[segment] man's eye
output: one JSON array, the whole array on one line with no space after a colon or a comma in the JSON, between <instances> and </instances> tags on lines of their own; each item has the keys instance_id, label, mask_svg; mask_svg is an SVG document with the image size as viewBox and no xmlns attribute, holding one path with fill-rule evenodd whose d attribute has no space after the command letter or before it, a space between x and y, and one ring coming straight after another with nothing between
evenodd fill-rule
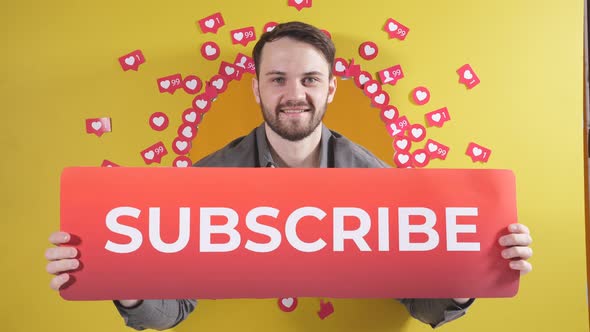
<instances>
[{"instance_id":1,"label":"man's eye","mask_svg":"<svg viewBox=\"0 0 590 332\"><path fill-rule=\"evenodd\" d=\"M319 81L314 77L306 77L305 79L304 77L303 83L307 85L314 84Z\"/></svg>"},{"instance_id":2,"label":"man's eye","mask_svg":"<svg viewBox=\"0 0 590 332\"><path fill-rule=\"evenodd\" d=\"M284 83L285 79L282 77L277 77L272 80L272 81L276 83Z\"/></svg>"}]
</instances>

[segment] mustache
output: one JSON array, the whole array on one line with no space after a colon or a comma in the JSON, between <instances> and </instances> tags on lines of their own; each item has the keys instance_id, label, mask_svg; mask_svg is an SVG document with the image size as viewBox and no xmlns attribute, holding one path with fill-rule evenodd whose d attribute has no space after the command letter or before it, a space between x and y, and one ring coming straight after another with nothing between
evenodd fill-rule
<instances>
[{"instance_id":1,"label":"mustache","mask_svg":"<svg viewBox=\"0 0 590 332\"><path fill-rule=\"evenodd\" d=\"M283 103L277 105L276 110L278 111L281 109L291 107L303 107L308 108L312 110L316 109L311 105L305 101L294 101L290 100Z\"/></svg>"}]
</instances>

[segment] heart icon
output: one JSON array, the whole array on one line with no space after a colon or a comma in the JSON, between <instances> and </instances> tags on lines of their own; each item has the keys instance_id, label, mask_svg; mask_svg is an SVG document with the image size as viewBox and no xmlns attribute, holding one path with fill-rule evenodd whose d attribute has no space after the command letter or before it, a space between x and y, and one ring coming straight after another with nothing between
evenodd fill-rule
<instances>
[{"instance_id":1,"label":"heart icon","mask_svg":"<svg viewBox=\"0 0 590 332\"><path fill-rule=\"evenodd\" d=\"M383 113L386 118L390 120L393 120L396 114L396 111L394 109L390 109L383 112Z\"/></svg>"},{"instance_id":2,"label":"heart icon","mask_svg":"<svg viewBox=\"0 0 590 332\"><path fill-rule=\"evenodd\" d=\"M346 69L346 68L343 64L342 62L338 61L335 66L335 68L336 72L341 73L345 71Z\"/></svg>"},{"instance_id":3,"label":"heart icon","mask_svg":"<svg viewBox=\"0 0 590 332\"><path fill-rule=\"evenodd\" d=\"M233 35L234 39L238 41L238 42L242 40L244 35L243 34L242 32L237 32L239 33L234 33Z\"/></svg>"},{"instance_id":4,"label":"heart icon","mask_svg":"<svg viewBox=\"0 0 590 332\"><path fill-rule=\"evenodd\" d=\"M299 5L304 1L302 0L294 0L295 3Z\"/></svg>"},{"instance_id":5,"label":"heart icon","mask_svg":"<svg viewBox=\"0 0 590 332\"><path fill-rule=\"evenodd\" d=\"M183 160L180 160L176 162L176 167L188 167L188 162Z\"/></svg>"},{"instance_id":6,"label":"heart icon","mask_svg":"<svg viewBox=\"0 0 590 332\"><path fill-rule=\"evenodd\" d=\"M215 21L212 19L208 19L210 20L205 21L205 23L204 23L206 27L211 28L213 28L214 24L215 26Z\"/></svg>"},{"instance_id":7,"label":"heart icon","mask_svg":"<svg viewBox=\"0 0 590 332\"><path fill-rule=\"evenodd\" d=\"M205 109L209 103L205 100L200 99L196 101L195 104L199 109Z\"/></svg>"},{"instance_id":8,"label":"heart icon","mask_svg":"<svg viewBox=\"0 0 590 332\"><path fill-rule=\"evenodd\" d=\"M371 55L375 54L375 49L369 45L365 45L364 50L364 51L367 56L371 56Z\"/></svg>"},{"instance_id":9,"label":"heart icon","mask_svg":"<svg viewBox=\"0 0 590 332\"><path fill-rule=\"evenodd\" d=\"M438 149L438 145L437 145L433 143L429 143L428 146L428 151L432 153Z\"/></svg>"},{"instance_id":10,"label":"heart icon","mask_svg":"<svg viewBox=\"0 0 590 332\"><path fill-rule=\"evenodd\" d=\"M478 148L479 147L474 147L472 151L474 156L477 157L482 154L482 149Z\"/></svg>"},{"instance_id":11,"label":"heart icon","mask_svg":"<svg viewBox=\"0 0 590 332\"><path fill-rule=\"evenodd\" d=\"M221 79L217 79L217 80L211 83L217 90L222 90L222 89L224 85L224 81Z\"/></svg>"},{"instance_id":12,"label":"heart icon","mask_svg":"<svg viewBox=\"0 0 590 332\"><path fill-rule=\"evenodd\" d=\"M368 86L367 87L367 91L371 94L372 94L376 93L378 89L378 85L375 83L372 84Z\"/></svg>"},{"instance_id":13,"label":"heart icon","mask_svg":"<svg viewBox=\"0 0 590 332\"><path fill-rule=\"evenodd\" d=\"M187 148L188 144L188 143L184 141L178 140L175 144L176 148L181 151L183 151Z\"/></svg>"},{"instance_id":14,"label":"heart icon","mask_svg":"<svg viewBox=\"0 0 590 332\"><path fill-rule=\"evenodd\" d=\"M380 94L374 98L374 101L378 104L382 105L384 103L385 99L385 95L382 93Z\"/></svg>"},{"instance_id":15,"label":"heart icon","mask_svg":"<svg viewBox=\"0 0 590 332\"><path fill-rule=\"evenodd\" d=\"M154 157L154 152L152 151L148 151L150 152L146 152L144 155L145 159L152 160Z\"/></svg>"},{"instance_id":16,"label":"heart icon","mask_svg":"<svg viewBox=\"0 0 590 332\"><path fill-rule=\"evenodd\" d=\"M170 82L169 80L165 80L160 82L160 86L165 90L169 88L170 86Z\"/></svg>"},{"instance_id":17,"label":"heart icon","mask_svg":"<svg viewBox=\"0 0 590 332\"><path fill-rule=\"evenodd\" d=\"M186 82L186 87L190 89L190 90L194 90L197 86L197 80L195 79L191 80Z\"/></svg>"},{"instance_id":18,"label":"heart icon","mask_svg":"<svg viewBox=\"0 0 590 332\"><path fill-rule=\"evenodd\" d=\"M437 114L432 115L432 117L431 117L434 122L439 122L441 118L441 114L439 113L435 113Z\"/></svg>"},{"instance_id":19,"label":"heart icon","mask_svg":"<svg viewBox=\"0 0 590 332\"><path fill-rule=\"evenodd\" d=\"M294 299L292 298L285 298L281 300L281 302L285 307L290 308L294 303Z\"/></svg>"},{"instance_id":20,"label":"heart icon","mask_svg":"<svg viewBox=\"0 0 590 332\"><path fill-rule=\"evenodd\" d=\"M393 32L397 30L398 29L398 25L394 24L396 23L391 22L388 24L388 28L390 32Z\"/></svg>"},{"instance_id":21,"label":"heart icon","mask_svg":"<svg viewBox=\"0 0 590 332\"><path fill-rule=\"evenodd\" d=\"M398 154L397 158L400 162L402 165L407 163L408 162L410 157L408 155L404 154Z\"/></svg>"},{"instance_id":22,"label":"heart icon","mask_svg":"<svg viewBox=\"0 0 590 332\"><path fill-rule=\"evenodd\" d=\"M157 127L161 127L164 122L165 122L165 118L162 116L157 117L153 118L153 122Z\"/></svg>"},{"instance_id":23,"label":"heart icon","mask_svg":"<svg viewBox=\"0 0 590 332\"><path fill-rule=\"evenodd\" d=\"M417 154L415 155L415 159L418 163L423 164L426 159L426 154L422 152L422 153Z\"/></svg>"},{"instance_id":24,"label":"heart icon","mask_svg":"<svg viewBox=\"0 0 590 332\"><path fill-rule=\"evenodd\" d=\"M280 309L284 312L291 312L295 310L297 306L298 302L297 298L289 297L285 298L279 298L278 301L278 305Z\"/></svg>"},{"instance_id":25,"label":"heart icon","mask_svg":"<svg viewBox=\"0 0 590 332\"><path fill-rule=\"evenodd\" d=\"M234 74L235 70L234 68L228 66L226 67L225 68L225 72L227 75L231 75Z\"/></svg>"},{"instance_id":26,"label":"heart icon","mask_svg":"<svg viewBox=\"0 0 590 332\"><path fill-rule=\"evenodd\" d=\"M213 47L211 45L207 45L205 49L205 54L206 52L207 56L211 56L216 54L217 52L217 50Z\"/></svg>"},{"instance_id":27,"label":"heart icon","mask_svg":"<svg viewBox=\"0 0 590 332\"><path fill-rule=\"evenodd\" d=\"M196 121L196 112L192 111L194 112L189 112L189 113L185 115L184 119L188 122L193 123Z\"/></svg>"},{"instance_id":28,"label":"heart icon","mask_svg":"<svg viewBox=\"0 0 590 332\"><path fill-rule=\"evenodd\" d=\"M99 121L93 121L91 125L94 130L97 131L102 127L102 123Z\"/></svg>"},{"instance_id":29,"label":"heart icon","mask_svg":"<svg viewBox=\"0 0 590 332\"><path fill-rule=\"evenodd\" d=\"M407 139L403 139L396 141L395 146L401 150L406 150L408 146L409 142Z\"/></svg>"},{"instance_id":30,"label":"heart icon","mask_svg":"<svg viewBox=\"0 0 590 332\"><path fill-rule=\"evenodd\" d=\"M182 131L182 135L186 137L187 138L192 138L193 136L192 128L187 126ZM181 150L183 150L182 148ZM178 145L178 142L177 143Z\"/></svg>"},{"instance_id":31,"label":"heart icon","mask_svg":"<svg viewBox=\"0 0 590 332\"><path fill-rule=\"evenodd\" d=\"M371 79L370 77L366 76L363 74L362 73L359 77L359 81L362 87L362 85L363 85Z\"/></svg>"},{"instance_id":32,"label":"heart icon","mask_svg":"<svg viewBox=\"0 0 590 332\"><path fill-rule=\"evenodd\" d=\"M423 134L423 130L420 128L413 128L411 131L412 136L415 138L419 138Z\"/></svg>"},{"instance_id":33,"label":"heart icon","mask_svg":"<svg viewBox=\"0 0 590 332\"><path fill-rule=\"evenodd\" d=\"M418 91L416 94L417 99L420 101L422 101L426 99L427 97L427 93L423 91Z\"/></svg>"},{"instance_id":34,"label":"heart icon","mask_svg":"<svg viewBox=\"0 0 590 332\"><path fill-rule=\"evenodd\" d=\"M125 63L130 66L132 66L135 62L135 57L131 56L125 59Z\"/></svg>"},{"instance_id":35,"label":"heart icon","mask_svg":"<svg viewBox=\"0 0 590 332\"><path fill-rule=\"evenodd\" d=\"M464 73L464 78L468 80L470 80L474 77L473 76L470 70L466 70Z\"/></svg>"}]
</instances>

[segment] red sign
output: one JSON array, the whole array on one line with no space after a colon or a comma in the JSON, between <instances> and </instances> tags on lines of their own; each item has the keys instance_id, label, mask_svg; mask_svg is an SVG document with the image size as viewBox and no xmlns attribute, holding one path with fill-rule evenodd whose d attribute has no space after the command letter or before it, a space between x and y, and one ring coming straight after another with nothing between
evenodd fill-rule
<instances>
[{"instance_id":1,"label":"red sign","mask_svg":"<svg viewBox=\"0 0 590 332\"><path fill-rule=\"evenodd\" d=\"M518 290L519 273L510 269L497 241L509 224L517 222L514 174L506 170L396 169L297 169L271 168L108 168L68 168L63 171L61 181L61 229L81 238L77 245L83 267L73 273L76 282L60 292L63 298L73 300L194 298L204 299L308 297L339 298L452 298L514 296Z\"/></svg>"}]
</instances>

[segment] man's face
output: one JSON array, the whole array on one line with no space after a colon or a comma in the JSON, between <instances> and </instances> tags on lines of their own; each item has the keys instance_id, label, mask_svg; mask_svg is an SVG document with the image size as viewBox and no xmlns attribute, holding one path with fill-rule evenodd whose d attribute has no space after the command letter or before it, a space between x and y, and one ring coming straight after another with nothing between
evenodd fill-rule
<instances>
[{"instance_id":1,"label":"man's face","mask_svg":"<svg viewBox=\"0 0 590 332\"><path fill-rule=\"evenodd\" d=\"M261 106L264 119L268 126L276 133L283 138L292 141L298 141L310 135L320 125L326 110L327 104L332 102L336 87L336 81L335 77L330 78L331 67L321 53L311 45L288 38L283 38L265 44L262 50L258 79L253 79L253 89L256 100Z\"/></svg>"}]
</instances>

